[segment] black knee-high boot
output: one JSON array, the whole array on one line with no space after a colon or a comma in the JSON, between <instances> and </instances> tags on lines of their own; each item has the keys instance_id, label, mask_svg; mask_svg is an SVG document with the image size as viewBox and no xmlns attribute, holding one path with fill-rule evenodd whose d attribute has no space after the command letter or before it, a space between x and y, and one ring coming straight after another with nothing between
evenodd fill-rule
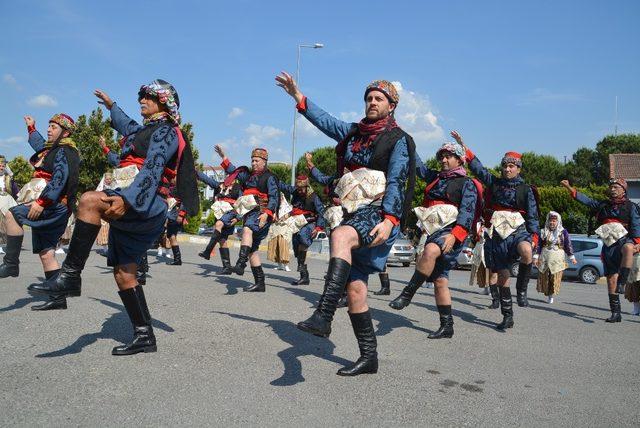
<instances>
[{"instance_id":1,"label":"black knee-high boot","mask_svg":"<svg viewBox=\"0 0 640 428\"><path fill-rule=\"evenodd\" d=\"M67 255L57 276L48 280L41 284L32 284L28 289L32 292L39 294L48 294L54 296L65 296L67 297L80 296L81 290L81 274L90 253L93 244L99 232L101 225L95 225L77 219L75 225L72 237Z\"/></svg>"},{"instance_id":2,"label":"black knee-high boot","mask_svg":"<svg viewBox=\"0 0 640 428\"><path fill-rule=\"evenodd\" d=\"M124 305L128 315L134 328L134 337L132 342L128 344L114 347L112 351L112 355L129 355L141 352L157 352L156 340L151 323L151 319L141 286L138 286L131 289L124 290L118 292Z\"/></svg>"},{"instance_id":3,"label":"black knee-high boot","mask_svg":"<svg viewBox=\"0 0 640 428\"><path fill-rule=\"evenodd\" d=\"M436 331L428 335L429 340L430 339L451 338L454 333L453 325L454 323L453 318L451 312L451 305L437 305L438 310L440 319L440 328Z\"/></svg>"},{"instance_id":4,"label":"black knee-high boot","mask_svg":"<svg viewBox=\"0 0 640 428\"><path fill-rule=\"evenodd\" d=\"M206 247L202 252L198 253L199 256L207 260L210 260L210 255L214 247L218 242L221 236L221 233L214 229L209 242Z\"/></svg>"},{"instance_id":5,"label":"black knee-high boot","mask_svg":"<svg viewBox=\"0 0 640 428\"><path fill-rule=\"evenodd\" d=\"M4 256L3 262L0 266L0 278L11 277L19 277L19 257L24 236L25 235L14 236L8 235L7 238L6 252Z\"/></svg>"},{"instance_id":6,"label":"black knee-high boot","mask_svg":"<svg viewBox=\"0 0 640 428\"><path fill-rule=\"evenodd\" d=\"M41 304L32 306L31 310L35 311L58 310L63 310L67 309L67 304L66 297L63 296L53 297L50 296L48 300ZM45 279L50 279L56 276L60 272L60 268L55 270L45 272Z\"/></svg>"},{"instance_id":7,"label":"black knee-high boot","mask_svg":"<svg viewBox=\"0 0 640 428\"><path fill-rule=\"evenodd\" d=\"M250 292L265 292L265 277L263 269L261 265L254 268L252 265L251 269L254 277L255 284L251 285L244 288L243 291Z\"/></svg>"},{"instance_id":8,"label":"black knee-high boot","mask_svg":"<svg viewBox=\"0 0 640 428\"><path fill-rule=\"evenodd\" d=\"M514 326L512 304L512 297L511 292L509 287L499 287L500 294L500 298L501 310L503 317L503 321L497 325L497 330L504 330L508 328L512 328Z\"/></svg>"},{"instance_id":9,"label":"black knee-high boot","mask_svg":"<svg viewBox=\"0 0 640 428\"><path fill-rule=\"evenodd\" d=\"M390 285L389 276L387 272L381 272L380 274L379 272L379 277L381 285L381 289L380 290L373 293L375 295L390 295Z\"/></svg>"},{"instance_id":10,"label":"black knee-high boot","mask_svg":"<svg viewBox=\"0 0 640 428\"><path fill-rule=\"evenodd\" d=\"M221 275L230 275L234 272L233 271L230 260L230 255L229 248L225 248L221 247L219 250L221 259L222 261L223 269L219 272L217 272Z\"/></svg>"},{"instance_id":11,"label":"black knee-high boot","mask_svg":"<svg viewBox=\"0 0 640 428\"><path fill-rule=\"evenodd\" d=\"M519 269L516 283L517 299L518 306L523 307L529 307L527 295L528 286L532 267L532 263L528 264L520 263L519 265Z\"/></svg>"},{"instance_id":12,"label":"black knee-high boot","mask_svg":"<svg viewBox=\"0 0 640 428\"><path fill-rule=\"evenodd\" d=\"M172 265L176 266L182 265L181 254L180 247L178 245L170 247L172 248L173 256L174 256L172 261L167 262L167 265Z\"/></svg>"},{"instance_id":13,"label":"black knee-high boot","mask_svg":"<svg viewBox=\"0 0 640 428\"><path fill-rule=\"evenodd\" d=\"M625 292L625 287L628 281L628 278L630 274L631 270L632 269L625 267L621 267L619 270L617 281L616 292L618 294L624 294Z\"/></svg>"},{"instance_id":14,"label":"black knee-high boot","mask_svg":"<svg viewBox=\"0 0 640 428\"><path fill-rule=\"evenodd\" d=\"M489 308L494 309L498 309L500 306L500 293L499 288L497 284L492 284L490 285L489 285L492 302L489 306Z\"/></svg>"},{"instance_id":15,"label":"black knee-high boot","mask_svg":"<svg viewBox=\"0 0 640 428\"><path fill-rule=\"evenodd\" d=\"M360 352L360 356L354 364L340 369L337 374L341 376L355 376L367 373L377 373L378 369L377 348L377 342L371 318L370 311L365 311L367 312L354 314L349 313L350 318L355 336L357 340Z\"/></svg>"},{"instance_id":16,"label":"black knee-high boot","mask_svg":"<svg viewBox=\"0 0 640 428\"><path fill-rule=\"evenodd\" d=\"M348 281L351 267L350 263L340 258L334 257L330 259L324 292L316 309L310 318L297 324L297 328L321 337L328 337L331 332L331 324L337 307L338 301L342 295Z\"/></svg>"},{"instance_id":17,"label":"black knee-high boot","mask_svg":"<svg viewBox=\"0 0 640 428\"><path fill-rule=\"evenodd\" d=\"M298 267L298 272L300 272L300 279L292 282L292 285L306 285L310 284L309 274L308 269L306 264L306 260L307 250L298 250L298 255L297 259Z\"/></svg>"},{"instance_id":18,"label":"black knee-high boot","mask_svg":"<svg viewBox=\"0 0 640 428\"><path fill-rule=\"evenodd\" d=\"M402 291L400 295L389 303L390 307L397 310L400 310L409 305L412 299L417 291L423 284L428 277L417 270L415 270L413 275L409 283Z\"/></svg>"},{"instance_id":19,"label":"black knee-high boot","mask_svg":"<svg viewBox=\"0 0 640 428\"><path fill-rule=\"evenodd\" d=\"M621 322L622 318L621 317L621 308L619 296L618 294L609 294L609 300L612 316L604 320L609 323L614 323Z\"/></svg>"},{"instance_id":20,"label":"black knee-high boot","mask_svg":"<svg viewBox=\"0 0 640 428\"><path fill-rule=\"evenodd\" d=\"M243 275L249 258L250 249L251 247L246 245L242 245L240 249L238 259L234 268L234 273L241 276Z\"/></svg>"}]
</instances>

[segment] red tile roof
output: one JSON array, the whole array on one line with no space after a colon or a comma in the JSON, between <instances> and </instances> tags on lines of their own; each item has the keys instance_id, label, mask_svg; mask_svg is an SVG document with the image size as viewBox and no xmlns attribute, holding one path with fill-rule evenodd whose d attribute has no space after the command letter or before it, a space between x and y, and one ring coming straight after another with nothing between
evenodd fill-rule
<instances>
[{"instance_id":1,"label":"red tile roof","mask_svg":"<svg viewBox=\"0 0 640 428\"><path fill-rule=\"evenodd\" d=\"M609 154L610 172L610 178L621 178L635 180L640 180L640 153L636 153L632 154Z\"/></svg>"}]
</instances>

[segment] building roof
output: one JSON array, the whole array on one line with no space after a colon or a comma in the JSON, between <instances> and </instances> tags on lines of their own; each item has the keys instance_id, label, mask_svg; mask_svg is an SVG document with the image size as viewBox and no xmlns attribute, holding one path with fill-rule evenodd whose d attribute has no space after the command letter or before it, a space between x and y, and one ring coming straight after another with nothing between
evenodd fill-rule
<instances>
[{"instance_id":1,"label":"building roof","mask_svg":"<svg viewBox=\"0 0 640 428\"><path fill-rule=\"evenodd\" d=\"M223 171L223 168L219 166L212 166L206 165L208 166L204 166L204 170L207 171Z\"/></svg>"},{"instance_id":2,"label":"building roof","mask_svg":"<svg viewBox=\"0 0 640 428\"><path fill-rule=\"evenodd\" d=\"M610 172L610 178L623 178L627 180L640 180L640 153L635 153L631 154L609 154Z\"/></svg>"}]
</instances>

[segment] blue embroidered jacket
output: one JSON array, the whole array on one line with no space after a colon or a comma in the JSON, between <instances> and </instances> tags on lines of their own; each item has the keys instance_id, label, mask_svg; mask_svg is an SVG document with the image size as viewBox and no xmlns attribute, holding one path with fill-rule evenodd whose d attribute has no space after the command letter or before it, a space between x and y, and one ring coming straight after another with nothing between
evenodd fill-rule
<instances>
[{"instance_id":1,"label":"blue embroidered jacket","mask_svg":"<svg viewBox=\"0 0 640 428\"><path fill-rule=\"evenodd\" d=\"M462 187L461 198L460 202L456 203L447 192L447 188L451 182L450 181L463 176L448 178L443 178L439 177L439 172L428 168L418 156L416 162L416 168L417 176L426 181L427 185L423 206L428 207L442 203L454 205L458 208L458 215L456 219L456 226L454 226L451 233L455 236L458 242L464 242L468 234L474 226L473 222L476 212L476 205L478 198L478 194L476 186L471 179L467 177Z\"/></svg>"},{"instance_id":2,"label":"blue embroidered jacket","mask_svg":"<svg viewBox=\"0 0 640 428\"><path fill-rule=\"evenodd\" d=\"M63 192L69 178L69 170L68 161L64 150L58 150L56 154L54 162L55 166L51 178L47 183L36 202L41 206L45 207L58 202L64 197ZM45 148L46 141L43 137L37 130L33 130L29 135L28 142L36 153L42 152Z\"/></svg>"},{"instance_id":3,"label":"blue embroidered jacket","mask_svg":"<svg viewBox=\"0 0 640 428\"><path fill-rule=\"evenodd\" d=\"M278 209L280 195L277 182L278 181L274 174L267 180L267 193L258 196L258 199L262 200L266 199L266 206L261 206L261 212L266 212L272 220ZM251 194L260 193L258 187L260 174L245 171L241 171L237 176L237 180L242 184L244 190L244 194ZM227 174L233 173L237 168L225 157L221 165Z\"/></svg>"},{"instance_id":4,"label":"blue embroidered jacket","mask_svg":"<svg viewBox=\"0 0 640 428\"><path fill-rule=\"evenodd\" d=\"M408 177L409 160L408 143L403 135L396 143L391 153L388 166L385 172L386 178L386 187L382 202L382 210L386 218L390 220L395 225L399 224L402 215L406 181ZM298 106L298 111L306 117L309 121L326 135L338 142L342 141L357 124L342 121L334 117L306 98ZM354 152L353 147L354 137L348 142L345 157L346 167L369 167L374 148L373 144ZM315 180L317 175L312 171Z\"/></svg>"},{"instance_id":5,"label":"blue embroidered jacket","mask_svg":"<svg viewBox=\"0 0 640 428\"><path fill-rule=\"evenodd\" d=\"M143 165L131 185L127 188L118 190L118 194L123 197L134 211L144 217L153 217L167 211L166 201L157 193L165 167L176 154L179 145L177 133L170 122L166 122L152 133L146 158ZM120 160L135 153L133 151L136 134L148 126L157 125L156 122L146 125L141 125L129 117L114 103L110 111L112 127L119 133L127 137L120 153Z\"/></svg>"},{"instance_id":6,"label":"blue embroidered jacket","mask_svg":"<svg viewBox=\"0 0 640 428\"><path fill-rule=\"evenodd\" d=\"M287 195L291 197L291 204L293 208L292 215L304 214L307 219L307 221L316 223L316 228L325 228L324 211L324 207L320 198L317 194L314 193L306 197L301 195L297 191L296 186L289 185L283 182L279 182L279 189Z\"/></svg>"},{"instance_id":7,"label":"blue embroidered jacket","mask_svg":"<svg viewBox=\"0 0 640 428\"><path fill-rule=\"evenodd\" d=\"M587 206L596 212L598 224L602 224L613 221L622 223L628 231L628 237L632 238L636 244L640 244L640 209L637 204L631 203L628 217L623 219L622 210L623 204L615 204L608 200L602 201L595 200L580 192L576 192L572 196L579 202Z\"/></svg>"}]
</instances>

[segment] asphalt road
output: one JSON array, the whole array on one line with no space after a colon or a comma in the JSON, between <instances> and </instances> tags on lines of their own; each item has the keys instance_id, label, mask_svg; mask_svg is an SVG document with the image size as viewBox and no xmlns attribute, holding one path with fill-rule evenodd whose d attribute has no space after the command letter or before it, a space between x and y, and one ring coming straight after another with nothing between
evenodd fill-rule
<instances>
[{"instance_id":1,"label":"asphalt road","mask_svg":"<svg viewBox=\"0 0 640 428\"><path fill-rule=\"evenodd\" d=\"M422 288L410 306L399 313L386 306L408 281L414 268L391 267L392 296L369 296L378 339L380 367L379 374L345 378L334 375L341 366L357 358L357 347L345 308L338 311L330 340L314 337L295 329L295 323L309 316L321 290L327 260L309 258L312 285L299 287L288 284L297 275L267 268L267 293L243 293L241 288L252 278L249 270L244 277L217 277L218 257L207 263L196 255L202 246L182 243L183 267L167 266L150 252L151 276L145 289L158 341L158 353L124 357L111 357L111 348L131 338L131 328L104 257L92 253L83 276L83 297L69 299L69 310L38 313L28 309L37 300L26 293L26 286L42 277L41 267L26 238L19 278L0 279L0 426L110 426L127 424L163 426L190 425L259 426L452 426L638 426L640 419L637 403L640 380L637 369L640 346L640 317L629 316L630 304L623 302L623 323L607 325L608 307L605 286L565 283L556 304L548 305L535 291L534 280L530 283L531 308L515 308L515 328L503 334L494 328L501 319L499 311L485 308L489 299L467 284L469 272L457 271L451 273L456 335L450 340L427 340L427 334L439 326L432 290ZM378 290L378 279L371 277L370 289Z\"/></svg>"}]
</instances>

